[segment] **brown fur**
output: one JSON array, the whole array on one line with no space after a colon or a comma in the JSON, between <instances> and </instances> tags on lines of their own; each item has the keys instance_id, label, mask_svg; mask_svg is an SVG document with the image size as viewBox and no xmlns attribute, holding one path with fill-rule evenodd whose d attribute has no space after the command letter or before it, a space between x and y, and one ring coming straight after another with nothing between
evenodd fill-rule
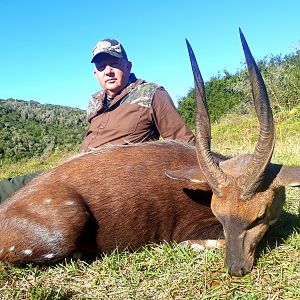
<instances>
[{"instance_id":1,"label":"brown fur","mask_svg":"<svg viewBox=\"0 0 300 300\"><path fill-rule=\"evenodd\" d=\"M111 251L117 247L122 248L129 247L135 249L149 242L175 241L179 242L190 239L217 239L223 237L222 227L209 208L211 192L197 190L197 185L170 179L164 174L167 169L179 169L197 164L195 148L186 144L174 142L157 142L136 145L108 147L75 158L39 176L17 193L0 207L0 261L17 264L32 262L50 262L69 256L74 252L80 251L97 253Z\"/></svg>"}]
</instances>

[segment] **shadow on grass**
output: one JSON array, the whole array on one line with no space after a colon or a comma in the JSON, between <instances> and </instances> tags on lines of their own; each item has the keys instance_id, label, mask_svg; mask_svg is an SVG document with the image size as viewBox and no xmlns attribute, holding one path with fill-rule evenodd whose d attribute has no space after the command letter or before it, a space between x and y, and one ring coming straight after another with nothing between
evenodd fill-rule
<instances>
[{"instance_id":1,"label":"shadow on grass","mask_svg":"<svg viewBox=\"0 0 300 300\"><path fill-rule=\"evenodd\" d=\"M291 214L287 212L284 212L275 224L269 228L264 237L258 245L256 253L256 259L258 258L266 252L266 248L270 249L270 250L274 249L278 246L284 244L286 239L294 232L300 233L300 220L299 216Z\"/></svg>"},{"instance_id":2,"label":"shadow on grass","mask_svg":"<svg viewBox=\"0 0 300 300\"><path fill-rule=\"evenodd\" d=\"M272 227L271 225L263 238L259 243L256 250L255 261L267 251L274 249L279 246L284 244L290 235L295 232L300 233L300 220L299 216L283 211L282 215L280 217L276 223ZM96 255L91 255L86 254L79 258L85 262L85 263L90 264L97 260L102 259L105 255L104 253L100 253ZM127 249L123 251L134 252L134 250ZM140 250L144 250L142 246ZM118 252L117 248L115 252Z\"/></svg>"}]
</instances>

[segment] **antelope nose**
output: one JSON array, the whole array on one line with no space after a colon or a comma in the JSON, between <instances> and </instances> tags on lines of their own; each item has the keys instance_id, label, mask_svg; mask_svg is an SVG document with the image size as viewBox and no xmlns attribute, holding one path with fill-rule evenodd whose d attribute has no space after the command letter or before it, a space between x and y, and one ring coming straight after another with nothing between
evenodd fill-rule
<instances>
[{"instance_id":1,"label":"antelope nose","mask_svg":"<svg viewBox=\"0 0 300 300\"><path fill-rule=\"evenodd\" d=\"M234 276L241 277L245 275L244 269L242 268L231 268L230 270L230 274Z\"/></svg>"},{"instance_id":2,"label":"antelope nose","mask_svg":"<svg viewBox=\"0 0 300 300\"><path fill-rule=\"evenodd\" d=\"M251 271L252 267L252 264L247 266L247 265L242 266L238 264L233 264L229 269L229 273L234 276L241 277L247 274Z\"/></svg>"}]
</instances>

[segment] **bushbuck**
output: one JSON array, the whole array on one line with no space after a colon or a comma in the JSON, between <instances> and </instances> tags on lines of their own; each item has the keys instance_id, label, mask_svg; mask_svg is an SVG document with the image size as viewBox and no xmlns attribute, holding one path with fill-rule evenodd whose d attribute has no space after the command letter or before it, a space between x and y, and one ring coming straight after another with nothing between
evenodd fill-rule
<instances>
[{"instance_id":1,"label":"bushbuck","mask_svg":"<svg viewBox=\"0 0 300 300\"><path fill-rule=\"evenodd\" d=\"M196 134L197 146L173 141L152 142L122 146L107 146L86 154L80 155L40 175L0 206L0 261L18 265L30 262L39 263L51 263L70 256L75 252L94 254L125 248L135 249L149 242L175 241L184 245L202 245L206 246L222 244L225 236L226 253L225 263L231 274L240 276L249 272L253 265L253 258L256 246L271 222L277 219L280 214L284 200L284 185L300 185L300 167L283 166L270 163L274 144L274 126L267 94L262 78L242 34L240 34L248 66L256 109L260 124L260 132L257 144L253 155L244 155L228 159L220 155L210 153L210 124L206 104L203 81L192 50L188 43L188 48L195 80L196 102Z\"/></svg>"}]
</instances>

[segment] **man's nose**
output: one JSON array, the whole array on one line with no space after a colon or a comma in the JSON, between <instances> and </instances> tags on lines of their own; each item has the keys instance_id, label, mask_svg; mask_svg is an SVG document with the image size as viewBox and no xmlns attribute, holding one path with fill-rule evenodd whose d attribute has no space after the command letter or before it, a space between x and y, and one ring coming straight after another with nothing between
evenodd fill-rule
<instances>
[{"instance_id":1,"label":"man's nose","mask_svg":"<svg viewBox=\"0 0 300 300\"><path fill-rule=\"evenodd\" d=\"M106 65L105 70L105 74L109 74L113 73L113 69L110 65Z\"/></svg>"}]
</instances>

